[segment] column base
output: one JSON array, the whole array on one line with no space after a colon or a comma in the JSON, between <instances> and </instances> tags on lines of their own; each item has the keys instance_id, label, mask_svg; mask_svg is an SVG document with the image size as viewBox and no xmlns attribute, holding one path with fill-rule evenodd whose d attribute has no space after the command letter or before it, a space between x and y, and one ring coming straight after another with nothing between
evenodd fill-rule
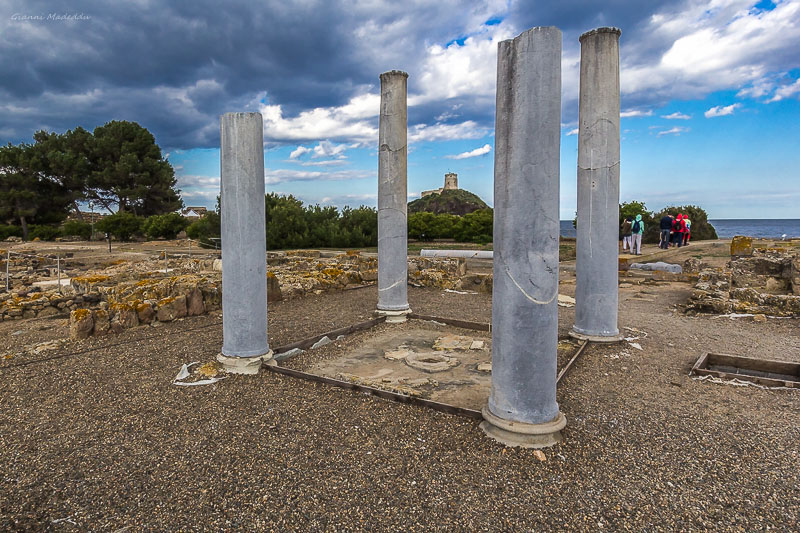
<instances>
[{"instance_id":1,"label":"column base","mask_svg":"<svg viewBox=\"0 0 800 533\"><path fill-rule=\"evenodd\" d=\"M386 317L386 323L402 323L407 321L407 316L412 312L410 308L396 311L376 309L375 314L378 316L382 316Z\"/></svg>"},{"instance_id":2,"label":"column base","mask_svg":"<svg viewBox=\"0 0 800 533\"><path fill-rule=\"evenodd\" d=\"M234 374L257 375L263 363L264 364L276 364L273 358L273 352L271 349L268 353L261 355L249 357L236 357L226 356L220 353L216 358L218 362L222 364L224 371L228 373Z\"/></svg>"},{"instance_id":3,"label":"column base","mask_svg":"<svg viewBox=\"0 0 800 533\"><path fill-rule=\"evenodd\" d=\"M551 421L540 424L532 424L501 419L489 411L488 407L483 407L482 412L484 420L480 425L485 434L508 447L543 448L552 446L564 440L560 432L566 425L566 419L561 412Z\"/></svg>"},{"instance_id":4,"label":"column base","mask_svg":"<svg viewBox=\"0 0 800 533\"><path fill-rule=\"evenodd\" d=\"M599 343L620 343L623 339L623 335L619 334L606 336L602 335L593 335L584 333L577 331L574 328L569 332L569 336L576 339Z\"/></svg>"}]
</instances>

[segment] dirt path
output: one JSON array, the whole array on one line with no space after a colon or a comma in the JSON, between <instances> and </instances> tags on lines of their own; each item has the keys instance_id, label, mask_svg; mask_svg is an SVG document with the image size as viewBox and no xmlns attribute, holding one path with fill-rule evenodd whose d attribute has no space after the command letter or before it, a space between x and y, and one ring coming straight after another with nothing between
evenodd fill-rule
<instances>
[{"instance_id":1,"label":"dirt path","mask_svg":"<svg viewBox=\"0 0 800 533\"><path fill-rule=\"evenodd\" d=\"M800 455L800 393L706 384L689 379L687 371L703 350L800 361L800 319L754 321L685 316L675 310L689 296L688 284L656 283L621 288L620 325L639 331L641 351L628 344L590 347L560 384L557 399L568 420L564 443L545 451L547 461L539 462L531 450L507 449L486 438L473 421L263 372L255 377L232 376L210 387L181 388L170 384L182 362L212 360L222 343L219 315L189 318L160 326L135 328L118 335L68 343L54 351L0 361L0 530L101 530L393 530L701 530L749 531L766 529L791 530L800 519L800 490L796 471ZM377 298L375 287L281 302L270 306L270 343L275 346L369 318ZM409 299L415 312L486 321L491 317L491 296L409 288ZM48 322L20 321L0 324L0 338L24 329L26 342L59 337L64 322L54 321L51 329L35 329ZM571 328L575 309L559 308L560 334ZM561 293L574 294L568 268L563 269ZM45 361L46 357L75 354Z\"/></svg>"}]
</instances>

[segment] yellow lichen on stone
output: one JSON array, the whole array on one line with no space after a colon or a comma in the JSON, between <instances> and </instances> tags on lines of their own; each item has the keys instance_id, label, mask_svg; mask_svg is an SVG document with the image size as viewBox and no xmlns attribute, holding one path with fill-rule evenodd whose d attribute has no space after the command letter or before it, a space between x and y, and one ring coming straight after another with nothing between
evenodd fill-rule
<instances>
[{"instance_id":1,"label":"yellow lichen on stone","mask_svg":"<svg viewBox=\"0 0 800 533\"><path fill-rule=\"evenodd\" d=\"M734 236L731 242L731 256L737 257L740 256L751 256L753 251L752 242L752 238L743 236Z\"/></svg>"},{"instance_id":2,"label":"yellow lichen on stone","mask_svg":"<svg viewBox=\"0 0 800 533\"><path fill-rule=\"evenodd\" d=\"M91 310L83 308L78 308L80 309L73 310L71 314L73 318L77 321L82 320L91 314Z\"/></svg>"}]
</instances>

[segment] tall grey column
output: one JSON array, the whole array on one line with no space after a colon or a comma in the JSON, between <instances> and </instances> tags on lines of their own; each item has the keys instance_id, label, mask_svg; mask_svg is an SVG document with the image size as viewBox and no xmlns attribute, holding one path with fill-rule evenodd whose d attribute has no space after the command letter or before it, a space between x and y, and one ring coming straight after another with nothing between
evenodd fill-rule
<instances>
[{"instance_id":1,"label":"tall grey column","mask_svg":"<svg viewBox=\"0 0 800 533\"><path fill-rule=\"evenodd\" d=\"M560 430L567 424L556 401L559 240L559 182L561 91L561 32L556 27L535 27L513 39L499 43L496 106L494 194L494 275L492 321L492 381L491 392L481 428L490 436L507 445L530 447L549 446L561 440Z\"/></svg>"},{"instance_id":2,"label":"tall grey column","mask_svg":"<svg viewBox=\"0 0 800 533\"><path fill-rule=\"evenodd\" d=\"M620 153L620 139L619 38L621 30L605 27L589 31L581 36L580 91L578 153L578 190L575 324L571 333L572 337L599 342L617 342L621 340L618 328L618 252Z\"/></svg>"},{"instance_id":3,"label":"tall grey column","mask_svg":"<svg viewBox=\"0 0 800 533\"><path fill-rule=\"evenodd\" d=\"M223 272L222 280L223 336L222 352L217 358L230 373L257 374L263 359L270 360L272 355L267 338L267 290L264 159L262 115L258 113L226 113L221 118L221 224Z\"/></svg>"},{"instance_id":4,"label":"tall grey column","mask_svg":"<svg viewBox=\"0 0 800 533\"><path fill-rule=\"evenodd\" d=\"M402 322L410 311L407 295L407 83L408 73L393 70L380 75L381 91L379 132L378 207L378 314L387 316L387 321Z\"/></svg>"}]
</instances>

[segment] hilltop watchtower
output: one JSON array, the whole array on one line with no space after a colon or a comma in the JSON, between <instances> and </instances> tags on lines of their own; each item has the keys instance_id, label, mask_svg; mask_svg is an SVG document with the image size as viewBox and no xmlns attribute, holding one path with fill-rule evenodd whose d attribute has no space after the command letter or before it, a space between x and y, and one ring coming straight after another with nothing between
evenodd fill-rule
<instances>
[{"instance_id":1,"label":"hilltop watchtower","mask_svg":"<svg viewBox=\"0 0 800 533\"><path fill-rule=\"evenodd\" d=\"M458 177L456 173L449 172L445 174L444 187L438 189L423 191L421 193L421 197L424 197L434 193L439 194L444 190L458 190Z\"/></svg>"},{"instance_id":2,"label":"hilltop watchtower","mask_svg":"<svg viewBox=\"0 0 800 533\"><path fill-rule=\"evenodd\" d=\"M458 190L458 177L456 173L449 173L445 174L445 178L443 190Z\"/></svg>"}]
</instances>

